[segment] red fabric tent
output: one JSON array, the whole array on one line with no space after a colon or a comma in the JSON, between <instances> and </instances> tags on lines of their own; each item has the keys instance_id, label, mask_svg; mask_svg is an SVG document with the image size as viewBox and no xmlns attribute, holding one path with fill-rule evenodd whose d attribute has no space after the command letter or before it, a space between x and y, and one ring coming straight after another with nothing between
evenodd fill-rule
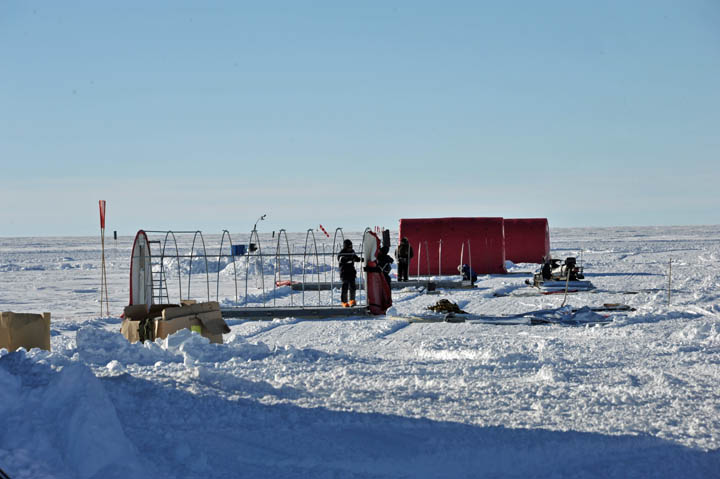
<instances>
[{"instance_id":1,"label":"red fabric tent","mask_svg":"<svg viewBox=\"0 0 720 479\"><path fill-rule=\"evenodd\" d=\"M550 240L548 220L545 218L525 218L521 219L504 219L505 246L505 258L516 263L543 263L545 259L550 257Z\"/></svg>"},{"instance_id":2,"label":"red fabric tent","mask_svg":"<svg viewBox=\"0 0 720 479\"><path fill-rule=\"evenodd\" d=\"M505 265L504 218L484 218L452 217L445 218L401 219L399 229L400 238L407 237L415 255L410 262L409 275L417 275L419 261L419 275L459 275L457 267L463 263L469 264L478 274L497 274L506 273Z\"/></svg>"}]
</instances>

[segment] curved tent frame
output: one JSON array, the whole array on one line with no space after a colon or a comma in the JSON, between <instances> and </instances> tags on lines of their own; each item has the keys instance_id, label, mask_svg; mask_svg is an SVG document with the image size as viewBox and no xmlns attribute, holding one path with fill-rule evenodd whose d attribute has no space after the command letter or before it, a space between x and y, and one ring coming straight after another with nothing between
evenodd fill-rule
<instances>
[{"instance_id":1,"label":"curved tent frame","mask_svg":"<svg viewBox=\"0 0 720 479\"><path fill-rule=\"evenodd\" d=\"M322 245L322 254L313 230L307 229L302 253L296 251L285 229L279 230L275 243L275 252L263 253L262 241L256 228L251 231L247 245L253 244L255 248L248 248L245 254L236 254L236 244L228 230L222 230L219 240L219 247L216 254L208 253L208 244L201 230L187 231L159 230L139 230L135 239L144 238L148 246L143 254L151 269L148 273L151 304L176 304L193 298L193 283L199 273L205 277L200 281L205 282L204 300L223 302L228 300L221 298L221 284L229 275L234 291L234 307L241 306L248 309L277 307L278 287L295 285L293 272L296 259L302 266L302 281L299 306L291 289L289 300L291 307L308 308L318 308L337 307L335 289L337 284L335 277L337 266L336 259L338 239L341 245L345 238L342 228L336 228L330 249ZM314 276L319 284L323 267L328 267L330 271L330 294L324 298L318 287L317 303L307 304L305 292L305 280L313 275L307 268L314 268ZM250 306L250 281L256 281L255 286L261 291L260 306ZM133 265L139 261L135 247L131 254L131 292L139 286L133 283ZM272 292L266 286L266 266L274 269ZM244 297L240 297L239 277L243 263L245 267L244 282ZM232 263L232 270L222 275L223 257ZM211 265L216 267L214 297L211 293ZM289 282L283 281L283 269L287 265ZM360 279L364 282L364 272L360 267ZM198 271L193 271L193 265L199 265ZM367 297L358 295L358 299L364 298L366 303ZM184 273L183 262L188 265ZM177 289L171 286L174 281Z\"/></svg>"}]
</instances>

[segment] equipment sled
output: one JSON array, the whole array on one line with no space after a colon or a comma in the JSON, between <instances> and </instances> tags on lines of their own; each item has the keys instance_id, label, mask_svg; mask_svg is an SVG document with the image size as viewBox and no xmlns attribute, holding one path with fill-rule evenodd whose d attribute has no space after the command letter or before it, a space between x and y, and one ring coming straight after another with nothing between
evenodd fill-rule
<instances>
[{"instance_id":1,"label":"equipment sled","mask_svg":"<svg viewBox=\"0 0 720 479\"><path fill-rule=\"evenodd\" d=\"M544 293L551 294L556 292L568 290L568 292L586 291L594 288L591 282L584 279L583 267L577 265L575 257L569 257L561 264L559 259L551 259L544 263L540 271L534 272L532 283L528 280L526 283L538 288Z\"/></svg>"}]
</instances>

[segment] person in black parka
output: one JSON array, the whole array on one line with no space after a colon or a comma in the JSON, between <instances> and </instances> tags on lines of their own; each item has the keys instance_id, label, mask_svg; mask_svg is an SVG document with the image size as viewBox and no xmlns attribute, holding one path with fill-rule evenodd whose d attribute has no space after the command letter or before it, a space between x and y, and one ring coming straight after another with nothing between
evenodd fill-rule
<instances>
[{"instance_id":1,"label":"person in black parka","mask_svg":"<svg viewBox=\"0 0 720 479\"><path fill-rule=\"evenodd\" d=\"M343 243L343 247L338 256L340 275L342 281L341 298L342 307L350 307L356 304L355 298L356 290L356 280L357 272L354 265L355 262L360 262L361 258L356 255L350 239L345 239ZM349 302L348 299L348 292L349 294Z\"/></svg>"},{"instance_id":2,"label":"person in black parka","mask_svg":"<svg viewBox=\"0 0 720 479\"><path fill-rule=\"evenodd\" d=\"M392 267L393 259L383 248L378 255L377 260L377 265L381 270L386 281L390 286L391 280L390 274Z\"/></svg>"},{"instance_id":3,"label":"person in black parka","mask_svg":"<svg viewBox=\"0 0 720 479\"><path fill-rule=\"evenodd\" d=\"M477 274L470 266L466 264L461 264L463 265L458 266L458 270L462 275L462 279L465 281L470 281L473 286L478 278Z\"/></svg>"},{"instance_id":4,"label":"person in black parka","mask_svg":"<svg viewBox=\"0 0 720 479\"><path fill-rule=\"evenodd\" d=\"M390 274L394 261L392 257L388 254L390 249L390 233L388 229L383 231L382 245L377 256L377 265L380 269L389 287L391 284L391 279Z\"/></svg>"},{"instance_id":5,"label":"person in black parka","mask_svg":"<svg viewBox=\"0 0 720 479\"><path fill-rule=\"evenodd\" d=\"M408 272L410 260L413 256L413 250L410 245L407 237L403 237L395 252L395 255L398 261L398 281L408 281Z\"/></svg>"}]
</instances>

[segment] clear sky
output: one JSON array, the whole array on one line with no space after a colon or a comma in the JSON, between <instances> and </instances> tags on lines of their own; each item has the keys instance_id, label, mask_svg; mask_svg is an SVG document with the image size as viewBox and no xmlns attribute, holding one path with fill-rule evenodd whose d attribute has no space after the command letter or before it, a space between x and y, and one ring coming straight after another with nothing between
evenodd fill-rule
<instances>
[{"instance_id":1,"label":"clear sky","mask_svg":"<svg viewBox=\"0 0 720 479\"><path fill-rule=\"evenodd\" d=\"M0 236L97 234L99 227L97 200L107 199L107 229L130 235L138 228L246 232L261 214L269 214L261 230L303 231L321 224L355 231L376 224L396 229L399 218L449 216L548 217L551 226L720 224L720 2L716 0L503 1L226 1L54 1L0 0Z\"/></svg>"}]
</instances>

